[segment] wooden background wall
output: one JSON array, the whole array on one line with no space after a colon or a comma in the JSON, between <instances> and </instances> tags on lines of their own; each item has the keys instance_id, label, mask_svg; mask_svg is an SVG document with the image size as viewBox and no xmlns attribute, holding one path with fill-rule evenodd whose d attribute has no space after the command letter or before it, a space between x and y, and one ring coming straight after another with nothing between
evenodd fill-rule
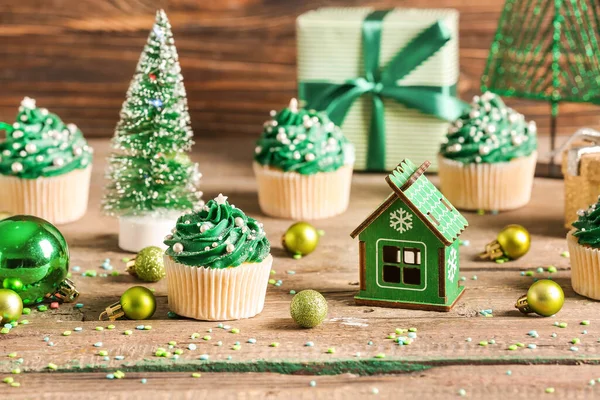
<instances>
[{"instance_id":1,"label":"wooden background wall","mask_svg":"<svg viewBox=\"0 0 600 400\"><path fill-rule=\"evenodd\" d=\"M196 135L258 135L270 109L282 107L296 91L295 17L303 12L322 6L369 6L387 8L395 6L436 7L453 7L460 11L461 80L459 88L462 99L468 100L477 92L488 51L504 2L500 0L182 0L0 0L0 120L12 121L22 96L36 97L39 105L52 109L66 121L77 123L88 137L111 136L130 80L154 19L155 10L160 7L166 10L171 21L180 58ZM597 126L598 107L567 105L560 110L559 133L569 134L581 126ZM543 103L512 101L511 105L538 122L542 134L548 131L549 107Z\"/></svg>"}]
</instances>

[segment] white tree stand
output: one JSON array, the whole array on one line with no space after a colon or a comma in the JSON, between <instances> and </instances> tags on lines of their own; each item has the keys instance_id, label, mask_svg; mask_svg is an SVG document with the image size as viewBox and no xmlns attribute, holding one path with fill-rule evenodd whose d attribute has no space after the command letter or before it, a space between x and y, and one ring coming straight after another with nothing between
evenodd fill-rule
<instances>
[{"instance_id":1,"label":"white tree stand","mask_svg":"<svg viewBox=\"0 0 600 400\"><path fill-rule=\"evenodd\" d=\"M155 213L140 215L128 215L119 217L119 247L126 251L137 253L142 249L149 246L156 246L166 250L166 247L163 242L166 237L176 225L177 219L183 212L170 212L168 213Z\"/></svg>"}]
</instances>

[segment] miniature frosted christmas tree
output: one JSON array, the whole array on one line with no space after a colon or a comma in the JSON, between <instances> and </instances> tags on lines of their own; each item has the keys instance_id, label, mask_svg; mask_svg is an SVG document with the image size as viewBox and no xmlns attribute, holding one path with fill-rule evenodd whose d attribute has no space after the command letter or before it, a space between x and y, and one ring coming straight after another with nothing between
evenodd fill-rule
<instances>
[{"instance_id":1,"label":"miniature frosted christmas tree","mask_svg":"<svg viewBox=\"0 0 600 400\"><path fill-rule=\"evenodd\" d=\"M158 10L156 20L138 64L123 105L112 143L114 151L110 156L107 177L111 182L107 186L102 206L107 214L118 216L120 222L119 245L122 249L136 252L146 246L161 245L164 237L181 214L203 205L201 192L196 190L200 175L197 164L191 162L187 155L193 143L185 89L170 24L164 11Z\"/></svg>"},{"instance_id":2,"label":"miniature frosted christmas tree","mask_svg":"<svg viewBox=\"0 0 600 400\"><path fill-rule=\"evenodd\" d=\"M484 73L482 77L482 93L488 90L503 96L548 101L551 106L551 150L555 150L556 128L559 103L566 102L600 103L600 10L594 0L533 0L529 1L507 0L492 44ZM551 158L550 171L551 175L560 174L559 168L553 166Z\"/></svg>"}]
</instances>

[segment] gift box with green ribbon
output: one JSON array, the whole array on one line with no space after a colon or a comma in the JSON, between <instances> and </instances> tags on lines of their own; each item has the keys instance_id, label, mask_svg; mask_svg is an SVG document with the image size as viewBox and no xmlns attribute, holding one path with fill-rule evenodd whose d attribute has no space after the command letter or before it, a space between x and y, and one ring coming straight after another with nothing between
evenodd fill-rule
<instances>
[{"instance_id":1,"label":"gift box with green ribbon","mask_svg":"<svg viewBox=\"0 0 600 400\"><path fill-rule=\"evenodd\" d=\"M433 162L429 170L437 170L436 157L439 147L447 132L448 122L457 119L467 106L455 96L459 72L458 47L458 12L451 9L399 9L375 11L368 8L324 8L302 14L297 20L299 97L307 107L326 111L334 122L342 127L344 133L356 146L355 169L375 171L391 170L404 158Z\"/></svg>"}]
</instances>

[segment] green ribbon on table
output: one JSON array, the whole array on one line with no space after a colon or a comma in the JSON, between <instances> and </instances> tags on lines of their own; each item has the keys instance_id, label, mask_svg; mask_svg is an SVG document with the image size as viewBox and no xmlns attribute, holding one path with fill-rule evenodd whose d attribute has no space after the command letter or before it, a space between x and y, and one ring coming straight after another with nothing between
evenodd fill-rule
<instances>
[{"instance_id":1,"label":"green ribbon on table","mask_svg":"<svg viewBox=\"0 0 600 400\"><path fill-rule=\"evenodd\" d=\"M299 82L300 99L306 100L308 108L327 112L331 120L338 125L342 124L349 109L356 99L365 94L370 94L372 98L372 115L368 142L367 163L367 170L385 170L385 125L383 97L391 98L404 105L448 121L456 120L463 112L468 105L454 96L456 92L456 86L401 86L396 82L406 76L443 47L451 38L451 33L442 21L437 21L423 31L403 48L399 50L389 63L383 68L379 67L383 19L391 10L381 10L370 13L362 23L362 45L365 75L340 84L320 81L316 82L312 81Z\"/></svg>"}]
</instances>

